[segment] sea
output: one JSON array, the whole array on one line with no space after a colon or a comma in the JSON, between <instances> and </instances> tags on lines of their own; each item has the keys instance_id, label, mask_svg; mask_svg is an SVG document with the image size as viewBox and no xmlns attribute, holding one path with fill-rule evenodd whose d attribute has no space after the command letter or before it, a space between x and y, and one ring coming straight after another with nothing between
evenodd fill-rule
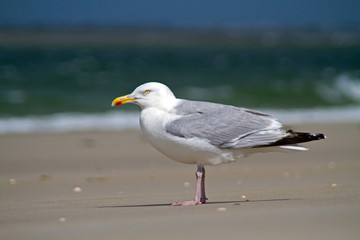
<instances>
[{"instance_id":1,"label":"sea","mask_svg":"<svg viewBox=\"0 0 360 240\"><path fill-rule=\"evenodd\" d=\"M298 42L278 42L278 32L266 32L251 43L251 38L244 38L223 33L219 36L215 33L197 37L196 33L179 34L172 37L162 38L160 33L153 35L141 35L141 42L138 38L139 34L133 34L127 41L114 44L107 44L100 41L71 44L71 36L67 36L67 44L49 39L50 43L43 40L37 45L31 37L32 44L26 44L26 39L20 44L0 43L0 134L21 133L74 132L81 131L138 129L139 107L129 104L118 107L111 107L111 103L114 98L130 93L140 84L152 81L160 82L169 86L178 98L214 102L255 109L272 114L285 124L324 123L360 123L360 42L358 37L349 42L346 33L335 31L302 43L306 34L293 36L300 36ZM152 39L151 45L147 39Z\"/></svg>"}]
</instances>

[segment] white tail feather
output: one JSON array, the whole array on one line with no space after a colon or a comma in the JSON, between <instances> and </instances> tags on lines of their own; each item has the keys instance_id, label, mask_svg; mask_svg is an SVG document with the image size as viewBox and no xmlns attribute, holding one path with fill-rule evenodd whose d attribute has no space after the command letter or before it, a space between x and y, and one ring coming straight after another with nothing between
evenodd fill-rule
<instances>
[{"instance_id":1,"label":"white tail feather","mask_svg":"<svg viewBox=\"0 0 360 240\"><path fill-rule=\"evenodd\" d=\"M279 146L282 148L290 150L306 151L309 149L303 146L297 145L288 145L286 146Z\"/></svg>"}]
</instances>

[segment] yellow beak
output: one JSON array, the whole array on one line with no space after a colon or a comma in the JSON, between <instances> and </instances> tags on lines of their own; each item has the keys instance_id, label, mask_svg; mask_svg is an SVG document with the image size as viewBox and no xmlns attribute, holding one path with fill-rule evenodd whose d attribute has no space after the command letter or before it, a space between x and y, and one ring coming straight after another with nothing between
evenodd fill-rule
<instances>
[{"instance_id":1,"label":"yellow beak","mask_svg":"<svg viewBox=\"0 0 360 240\"><path fill-rule=\"evenodd\" d=\"M117 98L112 101L112 106L119 106L123 104L130 103L134 100L136 99L128 96L130 95L124 95L126 96L122 96Z\"/></svg>"}]
</instances>

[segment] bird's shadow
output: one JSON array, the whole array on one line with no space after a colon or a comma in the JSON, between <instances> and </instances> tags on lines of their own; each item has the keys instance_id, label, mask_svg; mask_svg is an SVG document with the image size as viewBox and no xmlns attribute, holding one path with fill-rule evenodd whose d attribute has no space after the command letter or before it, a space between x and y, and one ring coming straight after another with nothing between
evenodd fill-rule
<instances>
[{"instance_id":1,"label":"bird's shadow","mask_svg":"<svg viewBox=\"0 0 360 240\"><path fill-rule=\"evenodd\" d=\"M223 204L227 204L240 205L244 203L248 203L267 202L274 202L283 201L300 200L298 199L294 199L285 198L281 199L269 199L251 200L231 201L221 201L207 202L204 204L201 205L208 205ZM173 204L171 203L156 203L154 204L145 204L125 205L105 206L100 206L96 208L132 208L151 207L159 207L170 206Z\"/></svg>"}]
</instances>

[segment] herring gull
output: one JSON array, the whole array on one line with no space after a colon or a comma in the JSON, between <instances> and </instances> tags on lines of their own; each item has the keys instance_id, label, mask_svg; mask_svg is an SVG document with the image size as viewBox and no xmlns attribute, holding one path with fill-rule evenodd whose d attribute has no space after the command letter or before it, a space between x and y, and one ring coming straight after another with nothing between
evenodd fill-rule
<instances>
[{"instance_id":1,"label":"herring gull","mask_svg":"<svg viewBox=\"0 0 360 240\"><path fill-rule=\"evenodd\" d=\"M196 176L197 180L195 199L190 201L178 202L171 205L194 205L206 203L207 198L205 192L205 170L204 165L212 165L233 162L240 158L256 152L267 152L285 150L307 150L307 148L296 144L310 141L324 139L324 134L314 134L282 130L282 124L277 119L266 113L228 105L206 102L177 99L169 88L163 84L155 82L150 82L139 86L132 93L113 100L112 107L128 103L133 103L141 106L140 127L145 137L155 148L166 156L176 161L189 164L197 164Z\"/></svg>"}]
</instances>

